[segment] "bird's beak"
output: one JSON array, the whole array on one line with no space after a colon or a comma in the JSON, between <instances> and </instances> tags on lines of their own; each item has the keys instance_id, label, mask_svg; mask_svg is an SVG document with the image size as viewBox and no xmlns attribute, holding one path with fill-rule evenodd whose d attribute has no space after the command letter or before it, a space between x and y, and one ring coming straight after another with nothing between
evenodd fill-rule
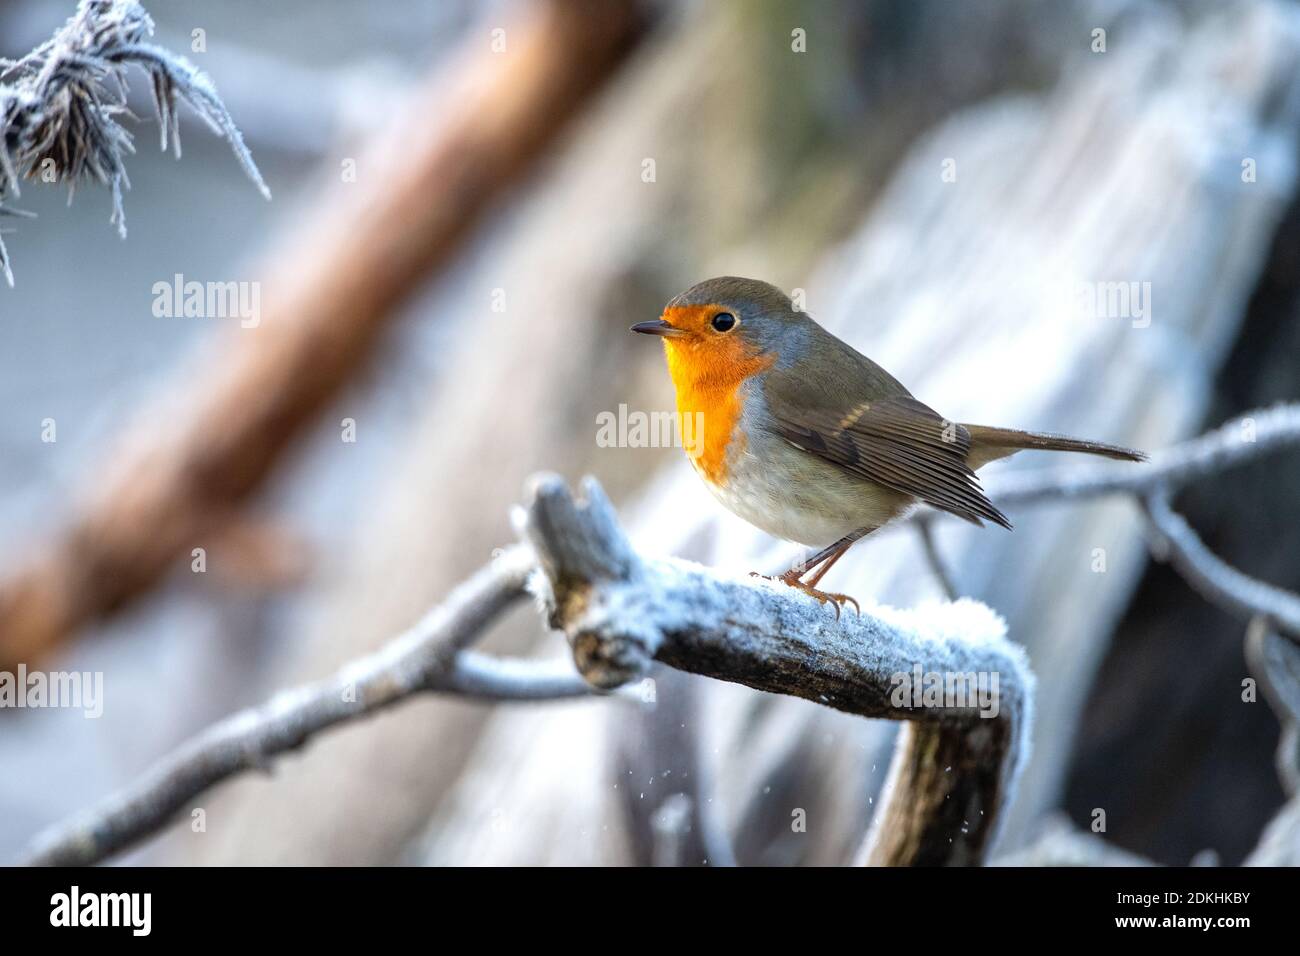
<instances>
[{"instance_id":1,"label":"bird's beak","mask_svg":"<svg viewBox=\"0 0 1300 956\"><path fill-rule=\"evenodd\" d=\"M631 327L631 331L643 334L667 337L675 337L684 334L682 330L661 319L636 324Z\"/></svg>"}]
</instances>

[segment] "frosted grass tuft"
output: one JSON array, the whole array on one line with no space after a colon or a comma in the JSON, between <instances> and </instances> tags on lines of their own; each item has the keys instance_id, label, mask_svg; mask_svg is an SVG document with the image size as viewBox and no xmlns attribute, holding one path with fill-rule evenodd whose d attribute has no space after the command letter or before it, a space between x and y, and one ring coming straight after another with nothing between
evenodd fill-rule
<instances>
[{"instance_id":1,"label":"frosted grass tuft","mask_svg":"<svg viewBox=\"0 0 1300 956\"><path fill-rule=\"evenodd\" d=\"M238 129L209 78L187 60L150 42L155 28L151 16L136 0L80 0L76 12L50 39L19 60L0 61L0 216L19 214L3 203L20 195L21 181L53 173L68 185L70 202L78 183L88 180L111 188L112 222L125 239L124 194L130 187L124 160L134 152L134 138L120 121L135 118L126 106L128 67L142 69L151 84L162 149L181 157L178 105L183 100L219 135L227 140L243 170L266 199L271 195ZM0 270L12 287L11 263L0 234Z\"/></svg>"}]
</instances>

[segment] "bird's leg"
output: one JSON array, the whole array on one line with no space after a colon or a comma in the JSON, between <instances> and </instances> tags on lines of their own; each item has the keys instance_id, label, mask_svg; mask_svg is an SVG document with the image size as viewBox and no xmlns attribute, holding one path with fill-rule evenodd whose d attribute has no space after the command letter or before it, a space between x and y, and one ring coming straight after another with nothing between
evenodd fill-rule
<instances>
[{"instance_id":1,"label":"bird's leg","mask_svg":"<svg viewBox=\"0 0 1300 956\"><path fill-rule=\"evenodd\" d=\"M783 582L809 595L823 604L830 603L834 607L837 619L844 604L851 603L860 614L860 607L857 601L849 595L836 592L825 592L818 589L817 585L826 574L862 535L855 533L841 539L824 551L829 553L822 557L820 552L810 564L816 569L806 581L801 579L811 570L806 568L802 571L793 569L780 577Z\"/></svg>"},{"instance_id":2,"label":"bird's leg","mask_svg":"<svg viewBox=\"0 0 1300 956\"><path fill-rule=\"evenodd\" d=\"M819 566L824 564L828 567L834 563L846 549L844 545L844 538L819 551L811 557L797 562L787 571L779 575L763 575L753 571L753 576L763 577L768 580L778 580L788 583L798 582L803 577L815 571Z\"/></svg>"},{"instance_id":3,"label":"bird's leg","mask_svg":"<svg viewBox=\"0 0 1300 956\"><path fill-rule=\"evenodd\" d=\"M782 581L788 583L796 581L814 569L820 564L838 555L842 542L838 540L835 544L823 549L807 560L801 560L797 562L787 571L779 575L770 575L755 571L750 572L750 576L772 581Z\"/></svg>"},{"instance_id":4,"label":"bird's leg","mask_svg":"<svg viewBox=\"0 0 1300 956\"><path fill-rule=\"evenodd\" d=\"M819 591L816 586L825 575L853 544L874 529L864 528L849 534L818 552L806 561L797 564L777 579L812 596L821 603L832 603L838 618L842 606L849 602L860 612L858 602L847 594ZM804 576L812 574L810 578L804 582Z\"/></svg>"},{"instance_id":5,"label":"bird's leg","mask_svg":"<svg viewBox=\"0 0 1300 956\"><path fill-rule=\"evenodd\" d=\"M805 583L810 587L815 588L820 581L826 574L847 551L853 542L850 542L833 553L809 579Z\"/></svg>"}]
</instances>

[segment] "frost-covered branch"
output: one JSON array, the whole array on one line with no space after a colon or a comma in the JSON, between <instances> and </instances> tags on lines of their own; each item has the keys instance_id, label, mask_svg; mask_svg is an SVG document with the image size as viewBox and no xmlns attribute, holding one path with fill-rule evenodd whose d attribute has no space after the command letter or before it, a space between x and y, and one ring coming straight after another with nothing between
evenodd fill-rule
<instances>
[{"instance_id":1,"label":"frost-covered branch","mask_svg":"<svg viewBox=\"0 0 1300 956\"><path fill-rule=\"evenodd\" d=\"M262 705L233 714L209 727L153 766L138 781L74 817L36 836L23 861L33 865L89 865L106 859L162 828L206 789L245 770L266 769L273 757L299 748L322 730L378 712L416 695L429 692L454 693L487 700L557 700L590 695L591 689L567 665L497 659L465 650L500 612L524 595L524 582L534 563L528 549L516 547L459 586L419 623L373 654L349 664L327 680L277 693Z\"/></svg>"},{"instance_id":2,"label":"frost-covered branch","mask_svg":"<svg viewBox=\"0 0 1300 956\"><path fill-rule=\"evenodd\" d=\"M861 614L834 615L813 599L783 585L723 574L682 560L642 557L633 551L599 485L589 478L583 486L583 500L575 500L559 478L545 477L535 481L533 499L521 522L542 566L532 583L547 607L552 626L566 631L579 670L594 687L610 689L641 678L655 660L681 670L805 699L861 716L906 721L883 802L863 854L868 863L890 865L979 863L985 856L1025 755L1033 680L1022 652L1005 638L1005 624L987 607L967 599L907 611L865 605ZM992 692L983 708L958 690L981 680Z\"/></svg>"},{"instance_id":3,"label":"frost-covered branch","mask_svg":"<svg viewBox=\"0 0 1300 956\"><path fill-rule=\"evenodd\" d=\"M1172 510L1167 492L1162 490L1143 497L1143 508L1156 539L1155 549L1158 555L1166 556L1184 579L1209 601L1247 620L1258 616L1300 641L1300 598L1282 589L1257 580L1233 568L1214 555L1185 520Z\"/></svg>"},{"instance_id":4,"label":"frost-covered branch","mask_svg":"<svg viewBox=\"0 0 1300 956\"><path fill-rule=\"evenodd\" d=\"M219 135L227 140L244 171L268 200L271 195L235 124L208 77L183 58L149 42L155 27L147 11L135 0L80 0L76 13L49 40L18 61L0 61L0 201L20 194L21 179L37 177L67 183L71 191L84 179L110 187L113 198L112 222L126 235L123 195L129 184L124 160L134 151L133 136L119 121L130 114L126 104L126 73L129 66L139 67L150 81L163 151L170 146L180 158L178 103L183 100ZM4 246L0 241L0 268L11 286L14 280Z\"/></svg>"}]
</instances>

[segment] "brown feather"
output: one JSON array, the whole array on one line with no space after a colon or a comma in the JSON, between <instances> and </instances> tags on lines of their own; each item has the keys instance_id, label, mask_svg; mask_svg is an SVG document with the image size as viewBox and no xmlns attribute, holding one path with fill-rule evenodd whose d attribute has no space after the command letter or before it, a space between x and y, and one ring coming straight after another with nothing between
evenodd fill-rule
<instances>
[{"instance_id":1,"label":"brown feather","mask_svg":"<svg viewBox=\"0 0 1300 956\"><path fill-rule=\"evenodd\" d=\"M1114 459L1139 462L1147 460L1147 455L1140 451L1121 446L1048 433L1039 433L977 425L965 425L971 437L972 447L969 457L971 467L978 469L989 462L1007 457L1021 450L1044 450L1086 453Z\"/></svg>"},{"instance_id":2,"label":"brown feather","mask_svg":"<svg viewBox=\"0 0 1300 956\"><path fill-rule=\"evenodd\" d=\"M769 378L765 392L775 431L792 444L857 476L914 498L978 525L987 520L1010 529L1010 522L985 496L966 460L972 441L964 426L949 422L910 395L895 395L843 409L810 408L789 400Z\"/></svg>"}]
</instances>

